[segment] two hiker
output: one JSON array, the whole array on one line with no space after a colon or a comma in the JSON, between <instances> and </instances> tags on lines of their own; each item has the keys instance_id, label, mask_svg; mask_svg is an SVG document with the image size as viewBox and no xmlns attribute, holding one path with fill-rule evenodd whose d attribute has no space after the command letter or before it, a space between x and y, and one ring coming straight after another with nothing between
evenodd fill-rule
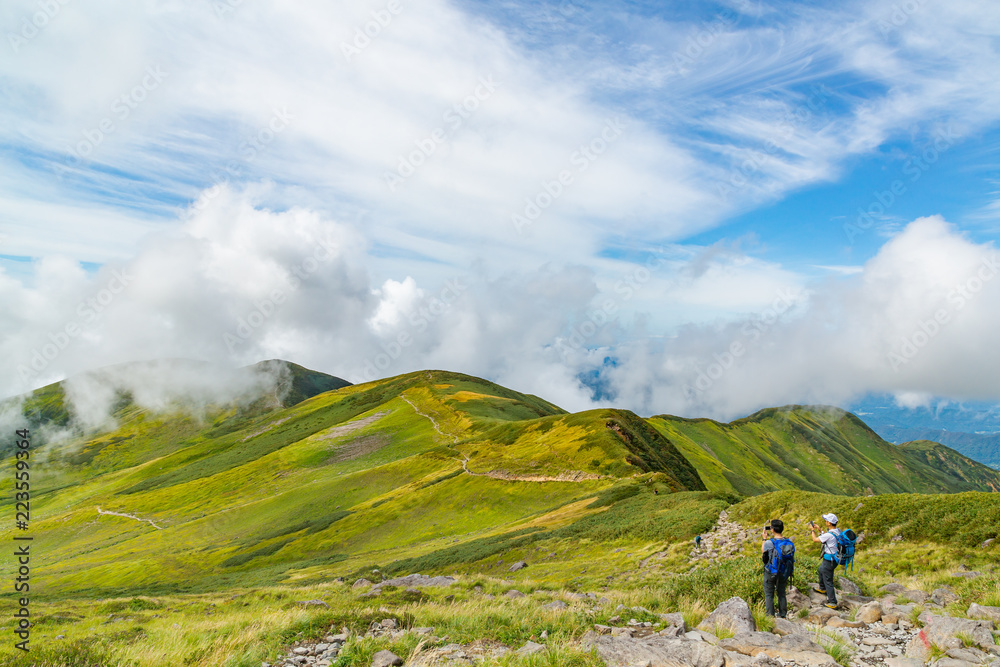
<instances>
[{"instance_id":1,"label":"two hiker","mask_svg":"<svg viewBox=\"0 0 1000 667\"><path fill-rule=\"evenodd\" d=\"M777 592L778 603L777 616L784 618L787 613L786 586L794 571L795 546L793 542L783 536L784 523L779 519L774 519L764 526L762 537L762 560L764 564L764 586L766 613L770 616L775 616L774 596ZM853 561L856 536L852 530L841 531L837 528L838 518L834 513L822 515L828 529L817 536L818 527L810 520L811 539L822 544L822 559L818 571L819 584L815 591L828 597L825 606L836 609L837 602L833 578L833 574L838 564L846 566Z\"/></svg>"}]
</instances>

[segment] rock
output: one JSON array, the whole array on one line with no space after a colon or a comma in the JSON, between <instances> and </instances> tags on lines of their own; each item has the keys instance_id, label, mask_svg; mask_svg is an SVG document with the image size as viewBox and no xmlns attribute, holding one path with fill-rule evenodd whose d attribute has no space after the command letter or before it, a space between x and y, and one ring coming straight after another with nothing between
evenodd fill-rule
<instances>
[{"instance_id":1,"label":"rock","mask_svg":"<svg viewBox=\"0 0 1000 667\"><path fill-rule=\"evenodd\" d=\"M781 638L768 632L755 632L741 632L732 637L718 640L718 647L725 650L737 652L746 655L754 655L759 652L763 648L770 646L777 646Z\"/></svg>"},{"instance_id":2,"label":"rock","mask_svg":"<svg viewBox=\"0 0 1000 667\"><path fill-rule=\"evenodd\" d=\"M906 658L897 657L895 658L890 658L885 660L885 667L923 667L924 662Z\"/></svg>"},{"instance_id":3,"label":"rock","mask_svg":"<svg viewBox=\"0 0 1000 667\"><path fill-rule=\"evenodd\" d=\"M667 613L658 615L661 620L668 626L681 628L681 634L685 633L688 629L682 614L674 612L676 613Z\"/></svg>"},{"instance_id":4,"label":"rock","mask_svg":"<svg viewBox=\"0 0 1000 667\"><path fill-rule=\"evenodd\" d=\"M805 667L837 667L838 664L831 656L824 652L801 651L787 650L779 648L769 648L762 650L762 653L770 657L777 658L786 662Z\"/></svg>"},{"instance_id":5,"label":"rock","mask_svg":"<svg viewBox=\"0 0 1000 667\"><path fill-rule=\"evenodd\" d=\"M869 646L881 646L895 644L892 640L885 637L875 636L871 636L862 638L862 644Z\"/></svg>"},{"instance_id":6,"label":"rock","mask_svg":"<svg viewBox=\"0 0 1000 667\"><path fill-rule=\"evenodd\" d=\"M381 627L387 629L397 629L398 625L396 620L391 618L387 619L383 619L380 623Z\"/></svg>"},{"instance_id":7,"label":"rock","mask_svg":"<svg viewBox=\"0 0 1000 667\"><path fill-rule=\"evenodd\" d=\"M375 654L370 667L394 667L403 665L403 661L400 657L388 650L382 650Z\"/></svg>"},{"instance_id":8,"label":"rock","mask_svg":"<svg viewBox=\"0 0 1000 667\"><path fill-rule=\"evenodd\" d=\"M510 566L508 570L510 572L516 572L520 570L524 569L528 567L527 563L523 561L520 561Z\"/></svg>"},{"instance_id":9,"label":"rock","mask_svg":"<svg viewBox=\"0 0 1000 667\"><path fill-rule=\"evenodd\" d=\"M883 585L880 590L895 595L901 595L907 591L906 587L900 584L894 582L887 584Z\"/></svg>"},{"instance_id":10,"label":"rock","mask_svg":"<svg viewBox=\"0 0 1000 667\"><path fill-rule=\"evenodd\" d=\"M308 648L302 647L297 647L292 650L292 653L296 655L308 655L310 652Z\"/></svg>"},{"instance_id":11,"label":"rock","mask_svg":"<svg viewBox=\"0 0 1000 667\"><path fill-rule=\"evenodd\" d=\"M797 634L804 634L807 630L801 626L785 618L775 618L773 632L781 636L785 636Z\"/></svg>"},{"instance_id":12,"label":"rock","mask_svg":"<svg viewBox=\"0 0 1000 667\"><path fill-rule=\"evenodd\" d=\"M930 596L925 591L914 589L908 589L902 594L917 604L924 604Z\"/></svg>"},{"instance_id":13,"label":"rock","mask_svg":"<svg viewBox=\"0 0 1000 667\"><path fill-rule=\"evenodd\" d=\"M856 616L857 620L861 621L867 624L875 623L881 620L883 611L881 604L877 601L873 601L860 607Z\"/></svg>"},{"instance_id":14,"label":"rock","mask_svg":"<svg viewBox=\"0 0 1000 667\"><path fill-rule=\"evenodd\" d=\"M560 600L557 600L543 606L543 609L554 611L563 610L568 608L568 604Z\"/></svg>"},{"instance_id":15,"label":"rock","mask_svg":"<svg viewBox=\"0 0 1000 667\"><path fill-rule=\"evenodd\" d=\"M545 645L531 641L527 641L521 648L516 651L517 654L523 656L533 655L545 651Z\"/></svg>"},{"instance_id":16,"label":"rock","mask_svg":"<svg viewBox=\"0 0 1000 667\"><path fill-rule=\"evenodd\" d=\"M982 573L977 571L969 571L967 572L956 572L952 574L953 577L962 578L966 578L970 579L975 578L982 576Z\"/></svg>"},{"instance_id":17,"label":"rock","mask_svg":"<svg viewBox=\"0 0 1000 667\"><path fill-rule=\"evenodd\" d=\"M697 626L700 630L711 632L718 627L724 627L736 634L743 632L754 632L757 628L748 604L741 597L732 597L722 603Z\"/></svg>"},{"instance_id":18,"label":"rock","mask_svg":"<svg viewBox=\"0 0 1000 667\"><path fill-rule=\"evenodd\" d=\"M944 616L928 615L925 622L925 626L917 636L918 640L922 638L929 642L945 648L957 648L961 646L953 646L956 634L964 634L970 636L977 645L984 648L996 644L992 635L993 625L992 621L965 619Z\"/></svg>"},{"instance_id":19,"label":"rock","mask_svg":"<svg viewBox=\"0 0 1000 667\"><path fill-rule=\"evenodd\" d=\"M420 635L432 635L434 631L434 627L415 627L411 629L412 633Z\"/></svg>"},{"instance_id":20,"label":"rock","mask_svg":"<svg viewBox=\"0 0 1000 667\"><path fill-rule=\"evenodd\" d=\"M581 643L585 648L593 647L609 667L623 667L637 665L648 665L652 667L665 667L677 665L685 665L691 667L724 667L726 663L726 654L722 649L700 641L690 641L653 636L639 640L587 634L582 638Z\"/></svg>"},{"instance_id":21,"label":"rock","mask_svg":"<svg viewBox=\"0 0 1000 667\"><path fill-rule=\"evenodd\" d=\"M525 594L516 589L512 589L507 591L504 595L505 597L515 599L528 597Z\"/></svg>"},{"instance_id":22,"label":"rock","mask_svg":"<svg viewBox=\"0 0 1000 667\"><path fill-rule=\"evenodd\" d=\"M372 582L364 578L360 578L352 585L352 589L365 588L372 586Z\"/></svg>"},{"instance_id":23,"label":"rock","mask_svg":"<svg viewBox=\"0 0 1000 667\"><path fill-rule=\"evenodd\" d=\"M960 598L949 586L944 586L933 591L930 597L931 601L939 605L944 606L960 600Z\"/></svg>"},{"instance_id":24,"label":"rock","mask_svg":"<svg viewBox=\"0 0 1000 667\"><path fill-rule=\"evenodd\" d=\"M863 621L851 621L838 616L833 616L827 622L827 627L842 628L864 628L867 624Z\"/></svg>"},{"instance_id":25,"label":"rock","mask_svg":"<svg viewBox=\"0 0 1000 667\"><path fill-rule=\"evenodd\" d=\"M632 638L635 631L631 628L623 627L613 627L611 631L611 637L623 637Z\"/></svg>"},{"instance_id":26,"label":"rock","mask_svg":"<svg viewBox=\"0 0 1000 667\"><path fill-rule=\"evenodd\" d=\"M845 593L856 595L861 595L862 591L858 585L842 576L838 576L838 580L839 588Z\"/></svg>"},{"instance_id":27,"label":"rock","mask_svg":"<svg viewBox=\"0 0 1000 667\"><path fill-rule=\"evenodd\" d=\"M995 538L988 538L980 544L980 547L985 549L989 547L995 540Z\"/></svg>"},{"instance_id":28,"label":"rock","mask_svg":"<svg viewBox=\"0 0 1000 667\"><path fill-rule=\"evenodd\" d=\"M303 601L296 602L296 604L307 606L321 606L329 608L328 604L322 600L316 599L311 600Z\"/></svg>"},{"instance_id":29,"label":"rock","mask_svg":"<svg viewBox=\"0 0 1000 667\"><path fill-rule=\"evenodd\" d=\"M978 667L981 663L975 663L947 657L939 660L934 663L935 667Z\"/></svg>"},{"instance_id":30,"label":"rock","mask_svg":"<svg viewBox=\"0 0 1000 667\"><path fill-rule=\"evenodd\" d=\"M824 607L817 607L810 610L808 617L809 622L821 626L826 625L829 620L834 617L840 617L836 610L831 609Z\"/></svg>"},{"instance_id":31,"label":"rock","mask_svg":"<svg viewBox=\"0 0 1000 667\"><path fill-rule=\"evenodd\" d=\"M386 586L393 586L401 588L420 587L448 587L455 583L455 579L447 576L441 576L431 577L426 575L416 574L412 574L408 576L385 580L376 585L374 589L379 589Z\"/></svg>"},{"instance_id":32,"label":"rock","mask_svg":"<svg viewBox=\"0 0 1000 667\"><path fill-rule=\"evenodd\" d=\"M959 660L962 660L974 664L982 664L988 662L988 656L981 651L975 649L959 648L954 648L947 651L948 657Z\"/></svg>"},{"instance_id":33,"label":"rock","mask_svg":"<svg viewBox=\"0 0 1000 667\"><path fill-rule=\"evenodd\" d=\"M680 637L686 634L684 628L681 626L670 626L657 633L659 636L668 637Z\"/></svg>"},{"instance_id":34,"label":"rock","mask_svg":"<svg viewBox=\"0 0 1000 667\"><path fill-rule=\"evenodd\" d=\"M1000 607L986 606L980 605L976 603L972 603L968 609L967 614L968 618L990 620L1000 628Z\"/></svg>"},{"instance_id":35,"label":"rock","mask_svg":"<svg viewBox=\"0 0 1000 667\"><path fill-rule=\"evenodd\" d=\"M598 624L593 625L595 632L600 635L610 635L613 629L609 626Z\"/></svg>"},{"instance_id":36,"label":"rock","mask_svg":"<svg viewBox=\"0 0 1000 667\"><path fill-rule=\"evenodd\" d=\"M790 609L793 608L797 610L810 606L810 598L802 593L796 587L789 587L786 593L786 598Z\"/></svg>"}]
</instances>

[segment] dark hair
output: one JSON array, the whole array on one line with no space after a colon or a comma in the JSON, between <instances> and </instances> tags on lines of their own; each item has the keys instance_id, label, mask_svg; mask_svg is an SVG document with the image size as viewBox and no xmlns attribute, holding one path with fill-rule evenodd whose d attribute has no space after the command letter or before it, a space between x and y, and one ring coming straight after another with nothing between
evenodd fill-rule
<instances>
[{"instance_id":1,"label":"dark hair","mask_svg":"<svg viewBox=\"0 0 1000 667\"><path fill-rule=\"evenodd\" d=\"M773 519L770 523L773 531L777 533L783 533L784 524L782 520L778 519Z\"/></svg>"}]
</instances>

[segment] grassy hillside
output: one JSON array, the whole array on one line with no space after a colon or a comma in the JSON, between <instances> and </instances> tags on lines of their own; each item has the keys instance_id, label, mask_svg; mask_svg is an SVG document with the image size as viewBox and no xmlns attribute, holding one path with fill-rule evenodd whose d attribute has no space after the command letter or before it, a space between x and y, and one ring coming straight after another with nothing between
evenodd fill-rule
<instances>
[{"instance_id":1,"label":"grassy hillside","mask_svg":"<svg viewBox=\"0 0 1000 667\"><path fill-rule=\"evenodd\" d=\"M570 415L542 399L514 392L482 380L454 373L420 372L319 394L287 408L258 411L233 407L195 416L179 413L152 413L128 403L116 411L118 426L109 432L59 442L46 448L46 462L33 472L33 518L42 593L70 591L100 595L118 592L197 590L316 579L352 572L367 565L430 557L457 544L479 544L521 532L556 540L567 538L554 530L608 510L609 504L594 504L601 494L624 483L640 484L624 495L666 499L671 492L705 489L692 466L641 419L625 411L606 410ZM702 529L706 514L690 531ZM8 458L0 474L10 474Z\"/></svg>"},{"instance_id":2,"label":"grassy hillside","mask_svg":"<svg viewBox=\"0 0 1000 667\"><path fill-rule=\"evenodd\" d=\"M658 552L655 567L684 566L687 540L711 527L720 510L743 496L783 488L851 494L866 491L954 491L996 488L999 474L932 443L889 446L854 416L840 411L799 408L766 410L731 424L663 417L645 420L628 411L606 409L569 414L547 401L458 373L427 370L356 386L290 365L273 395L232 404L152 411L125 397L114 406L114 428L57 441L36 453L32 475L32 524L38 556L34 561L41 595L106 595L216 590L276 584L304 584L372 572L455 572L501 576L514 560L530 561L537 580L582 585L634 577L638 561ZM38 391L28 401L37 424L72 423L72 408L57 385ZM9 456L0 465L0 475L11 475Z\"/></svg>"},{"instance_id":3,"label":"grassy hillside","mask_svg":"<svg viewBox=\"0 0 1000 667\"><path fill-rule=\"evenodd\" d=\"M929 493L1000 489L1000 474L943 446L932 443L897 446L887 443L855 416L842 410L823 406L789 406L762 410L748 417L725 424L706 419L686 419L668 416L653 417L648 421L673 444L697 469L708 489L752 495L774 490L796 488L810 491L844 494L922 492Z\"/></svg>"}]
</instances>

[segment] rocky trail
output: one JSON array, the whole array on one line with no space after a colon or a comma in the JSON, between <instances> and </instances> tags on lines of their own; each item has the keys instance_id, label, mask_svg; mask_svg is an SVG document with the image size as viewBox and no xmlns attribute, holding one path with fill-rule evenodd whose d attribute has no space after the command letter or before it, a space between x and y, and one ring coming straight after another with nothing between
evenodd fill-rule
<instances>
[{"instance_id":1,"label":"rocky trail","mask_svg":"<svg viewBox=\"0 0 1000 667\"><path fill-rule=\"evenodd\" d=\"M838 610L821 606L826 597L789 588L789 619L775 619L770 632L758 628L747 602L738 597L727 599L692 629L680 613L656 614L644 608L617 606L607 625L595 624L576 642L584 650L593 648L609 667L800 667L848 665L852 667L1000 667L1000 651L993 634L1000 622L1000 608L970 604L964 618L948 616L943 608L959 599L947 586L928 593L888 583L876 599L840 590ZM408 666L417 667L474 665L488 658L496 659L511 653L523 656L546 651L546 633L517 647L484 640L463 644L449 642L448 636L436 636L434 627L400 627L398 620L388 618L372 624L364 636L395 638L410 632L422 637L417 650L406 661L386 649L373 656L372 667ZM322 642L294 644L282 660L262 667L330 666L353 635L345 628L332 628ZM558 600L536 603L551 613L607 614L611 602L593 593L563 593ZM404 587L417 594L425 587L448 587L456 583L453 578L412 575L374 584L362 578L352 585L361 597L377 597L385 586ZM477 587L472 592L502 602L530 603L536 598L512 588L496 599ZM638 621L631 615L657 616L658 622ZM324 604L321 600L299 604Z\"/></svg>"}]
</instances>

